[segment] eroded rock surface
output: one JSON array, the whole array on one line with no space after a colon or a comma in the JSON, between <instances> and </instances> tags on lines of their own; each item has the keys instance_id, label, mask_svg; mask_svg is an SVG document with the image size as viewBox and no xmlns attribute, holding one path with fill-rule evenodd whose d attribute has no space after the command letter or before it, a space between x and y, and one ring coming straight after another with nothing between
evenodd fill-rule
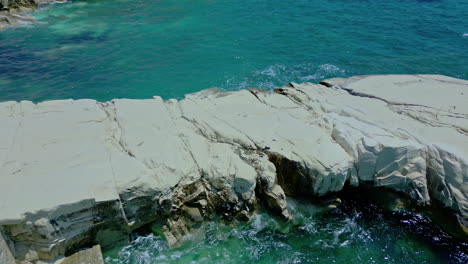
<instances>
[{"instance_id":1,"label":"eroded rock surface","mask_svg":"<svg viewBox=\"0 0 468 264\"><path fill-rule=\"evenodd\" d=\"M104 262L101 250L99 245L97 245L89 249L83 250L72 255L64 259L58 263L56 264L103 264Z\"/></svg>"},{"instance_id":2,"label":"eroded rock surface","mask_svg":"<svg viewBox=\"0 0 468 264\"><path fill-rule=\"evenodd\" d=\"M248 219L261 204L283 219L290 219L284 194L321 196L342 190L346 185L356 186L363 182L401 192L422 204L429 204L436 200L452 210L462 228L468 227L468 82L443 76L423 75L387 75L383 76L360 76L347 79L331 79L318 84L294 84L276 89L274 93L256 90L222 92L212 89L189 95L184 99L164 101L158 97L146 100L119 99L104 103L88 100L49 101L36 104L27 101L0 103L0 223L12 253L17 259L31 262L56 259L73 253L83 247L98 244L105 248L127 240L129 232L152 222L163 221L163 231L170 244L174 245L198 222L218 216L230 221Z\"/></svg>"},{"instance_id":3,"label":"eroded rock surface","mask_svg":"<svg viewBox=\"0 0 468 264\"><path fill-rule=\"evenodd\" d=\"M3 235L0 229L0 263L5 264L16 264L15 259L13 255L7 242L3 236Z\"/></svg>"}]
</instances>

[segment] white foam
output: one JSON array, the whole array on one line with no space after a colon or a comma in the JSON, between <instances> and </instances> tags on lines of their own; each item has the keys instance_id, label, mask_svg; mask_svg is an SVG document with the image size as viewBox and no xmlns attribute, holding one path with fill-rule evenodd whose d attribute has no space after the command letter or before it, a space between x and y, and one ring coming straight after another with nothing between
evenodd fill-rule
<instances>
[{"instance_id":1,"label":"white foam","mask_svg":"<svg viewBox=\"0 0 468 264\"><path fill-rule=\"evenodd\" d=\"M344 76L347 71L331 64L324 64L317 66L311 63L301 63L290 65L274 64L262 69L253 71L247 76L242 78L238 78L230 76L225 76L225 83L221 87L222 90L230 91L235 90L251 88L257 88L266 90L270 90L285 85L293 80L298 80L302 82L312 81L310 82L319 81L327 78ZM314 74L308 74L312 72Z\"/></svg>"},{"instance_id":2,"label":"white foam","mask_svg":"<svg viewBox=\"0 0 468 264\"><path fill-rule=\"evenodd\" d=\"M300 78L301 80L306 81L321 80L330 77L330 75L334 76L339 75L344 75L346 71L334 65L330 64L324 64L319 66L314 74L301 77Z\"/></svg>"}]
</instances>

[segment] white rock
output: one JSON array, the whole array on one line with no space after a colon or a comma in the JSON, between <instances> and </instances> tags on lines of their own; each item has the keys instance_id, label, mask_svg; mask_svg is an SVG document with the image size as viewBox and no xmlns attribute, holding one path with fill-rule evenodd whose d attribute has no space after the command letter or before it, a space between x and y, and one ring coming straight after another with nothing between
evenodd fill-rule
<instances>
[{"instance_id":1,"label":"white rock","mask_svg":"<svg viewBox=\"0 0 468 264\"><path fill-rule=\"evenodd\" d=\"M0 263L5 264L14 264L16 263L13 255L6 241L3 236L2 232L0 230Z\"/></svg>"},{"instance_id":2,"label":"white rock","mask_svg":"<svg viewBox=\"0 0 468 264\"><path fill-rule=\"evenodd\" d=\"M306 83L279 88L276 93L243 90L235 92L222 92L212 89L189 95L183 100L164 101L159 97L147 100L117 100L101 103L91 100L74 100L51 101L35 104L26 101L0 103L0 223L18 247L17 255L24 258L30 247L49 245L41 254L49 258L61 257L68 243L77 243L95 224L95 219L113 225L136 228L157 216L159 195L169 192L178 184L205 179L215 188L231 188L240 200L252 200L259 178L269 198L282 199L284 191L289 194L323 195L343 189L345 184L356 185L365 182L403 192L422 204L429 204L435 199L455 211L462 228L468 225L468 82L443 76L421 75L387 75L325 80L322 85ZM281 210L286 207L280 200L276 204Z\"/></svg>"}]
</instances>

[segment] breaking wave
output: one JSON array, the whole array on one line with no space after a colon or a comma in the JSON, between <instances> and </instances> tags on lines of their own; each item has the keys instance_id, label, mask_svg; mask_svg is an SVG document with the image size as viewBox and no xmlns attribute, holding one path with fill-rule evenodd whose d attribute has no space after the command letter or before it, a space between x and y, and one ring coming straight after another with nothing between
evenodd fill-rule
<instances>
[{"instance_id":1,"label":"breaking wave","mask_svg":"<svg viewBox=\"0 0 468 264\"><path fill-rule=\"evenodd\" d=\"M248 222L234 227L215 222L205 223L193 234L185 238L180 247L171 249L163 238L152 234L139 237L116 253L106 253L105 264L154 264L167 263L218 264L253 263L257 264L268 263L406 263L467 263L468 255L462 250L468 245L464 243L454 243L442 232L429 223L430 221L420 214L409 212L393 217L388 216L372 204L363 205L345 201L337 209L331 210L325 207L313 205L308 201L289 200L288 203L295 220L285 223L277 220L266 214L258 214ZM421 240L417 237L427 237Z\"/></svg>"},{"instance_id":2,"label":"breaking wave","mask_svg":"<svg viewBox=\"0 0 468 264\"><path fill-rule=\"evenodd\" d=\"M301 64L288 66L279 64L272 65L263 69L254 71L244 78L226 77L224 85L220 86L223 90L237 90L249 88L256 88L270 90L284 85L291 82L309 82L318 83L324 79L336 77L347 77L347 71L337 66L330 64L315 65L311 63L305 63Z\"/></svg>"}]
</instances>

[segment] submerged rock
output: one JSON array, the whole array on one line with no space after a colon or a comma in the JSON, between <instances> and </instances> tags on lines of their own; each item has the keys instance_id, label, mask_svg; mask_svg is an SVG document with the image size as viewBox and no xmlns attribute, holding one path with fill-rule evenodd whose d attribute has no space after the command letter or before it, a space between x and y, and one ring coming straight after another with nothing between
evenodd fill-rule
<instances>
[{"instance_id":1,"label":"submerged rock","mask_svg":"<svg viewBox=\"0 0 468 264\"><path fill-rule=\"evenodd\" d=\"M159 97L146 100L119 99L104 103L88 100L49 101L36 104L27 101L0 103L0 225L10 251L17 259L30 261L53 260L73 254L81 248L99 244L105 248L126 242L131 231L149 224L159 223L170 245L174 245L201 221L218 217L230 221L246 220L262 205L283 219L290 219L285 196L322 196L342 190L346 186L357 186L362 183L394 190L423 205L439 202L456 216L461 229L468 227L468 104L468 82L443 76L425 75L387 75L325 80L320 84L294 84L277 89L275 93L253 90L222 92L211 89L188 95L181 101L173 100L164 101Z\"/></svg>"},{"instance_id":2,"label":"submerged rock","mask_svg":"<svg viewBox=\"0 0 468 264\"><path fill-rule=\"evenodd\" d=\"M36 20L32 17L28 16L29 15L11 13L6 11L0 11L0 29L5 27L11 25L21 24L34 22Z\"/></svg>"},{"instance_id":3,"label":"submerged rock","mask_svg":"<svg viewBox=\"0 0 468 264\"><path fill-rule=\"evenodd\" d=\"M36 20L33 18L27 14L35 10L41 4L46 3L59 2L63 2L67 0L0 0L0 30L9 26L34 22Z\"/></svg>"}]
</instances>

